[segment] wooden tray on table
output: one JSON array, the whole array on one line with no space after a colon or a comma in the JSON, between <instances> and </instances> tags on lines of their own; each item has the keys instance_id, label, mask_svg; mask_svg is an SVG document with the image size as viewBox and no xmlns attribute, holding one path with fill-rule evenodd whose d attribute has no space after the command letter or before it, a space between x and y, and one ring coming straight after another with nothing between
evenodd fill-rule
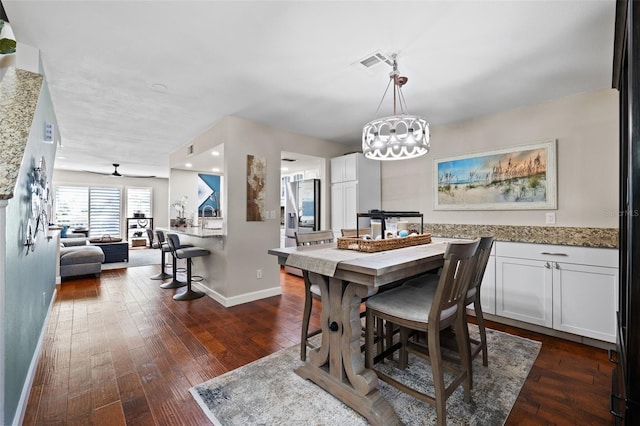
<instances>
[{"instance_id":1,"label":"wooden tray on table","mask_svg":"<svg viewBox=\"0 0 640 426\"><path fill-rule=\"evenodd\" d=\"M431 234L427 233L425 234L413 235L405 237L401 237L384 239L365 239L353 237L337 237L337 247L340 249L347 249L370 253L395 249L430 243L431 241Z\"/></svg>"}]
</instances>

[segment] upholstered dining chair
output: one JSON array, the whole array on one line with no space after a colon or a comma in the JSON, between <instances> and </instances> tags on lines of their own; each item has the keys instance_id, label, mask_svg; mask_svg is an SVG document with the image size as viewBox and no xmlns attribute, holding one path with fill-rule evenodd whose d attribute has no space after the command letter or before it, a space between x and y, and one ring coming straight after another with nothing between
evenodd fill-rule
<instances>
[{"instance_id":1,"label":"upholstered dining chair","mask_svg":"<svg viewBox=\"0 0 640 426\"><path fill-rule=\"evenodd\" d=\"M483 366L488 366L488 356L486 332L483 313L480 300L481 286L488 262L495 237L487 236L480 238L476 255L477 259L475 268L469 288L466 295L465 305L468 309L472 304L478 327L480 340L473 339L469 338L469 368L472 373L472 366L471 361L482 351ZM437 286L439 277L432 275L424 275L408 280L402 285L423 288L430 286ZM473 387L473 375L471 375L471 384ZM466 321L468 316L464 315Z\"/></svg>"},{"instance_id":2,"label":"upholstered dining chair","mask_svg":"<svg viewBox=\"0 0 640 426\"><path fill-rule=\"evenodd\" d=\"M301 331L300 358L302 361L306 361L306 348L311 345L307 340L323 331L320 329L309 331L309 326L313 303L313 300L320 300L320 287L318 283L311 282L313 280L327 279L325 277L315 274L310 277L309 271L303 271L303 276L305 288L305 298ZM330 243L334 241L334 235L331 229L304 233L295 233L296 242L297 246L304 246Z\"/></svg>"},{"instance_id":3,"label":"upholstered dining chair","mask_svg":"<svg viewBox=\"0 0 640 426\"><path fill-rule=\"evenodd\" d=\"M448 243L444 256L444 262L437 286L421 288L410 286L402 286L371 297L366 301L366 316L367 322L365 360L366 367L374 369L380 379L408 394L427 403L435 405L438 425L446 425L446 400L459 386L463 386L464 400L469 403L471 384L468 357L467 333L456 333L456 340L460 359L454 379L446 386L444 379L444 368L440 340L440 332L453 325L457 331L466 328L464 310L467 292L475 271L476 255L479 239L472 241L459 241ZM399 362L399 369L406 369L408 362L408 354L412 353L429 361L432 369L434 388L433 395L422 392L409 386L374 368L375 362L382 361L387 355L400 349ZM400 326L400 341L383 352L374 355L374 321L377 317ZM409 339L413 331L427 333L427 346Z\"/></svg>"}]
</instances>

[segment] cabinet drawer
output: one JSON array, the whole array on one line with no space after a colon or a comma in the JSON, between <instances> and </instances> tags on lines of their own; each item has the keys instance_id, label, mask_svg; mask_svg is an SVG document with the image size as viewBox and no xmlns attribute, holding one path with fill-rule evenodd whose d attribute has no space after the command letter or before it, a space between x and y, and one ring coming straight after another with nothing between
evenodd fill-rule
<instances>
[{"instance_id":1,"label":"cabinet drawer","mask_svg":"<svg viewBox=\"0 0 640 426\"><path fill-rule=\"evenodd\" d=\"M618 250L616 249L555 245L523 243L501 242L495 242L496 252L496 256L558 262L617 268L618 266Z\"/></svg>"}]
</instances>

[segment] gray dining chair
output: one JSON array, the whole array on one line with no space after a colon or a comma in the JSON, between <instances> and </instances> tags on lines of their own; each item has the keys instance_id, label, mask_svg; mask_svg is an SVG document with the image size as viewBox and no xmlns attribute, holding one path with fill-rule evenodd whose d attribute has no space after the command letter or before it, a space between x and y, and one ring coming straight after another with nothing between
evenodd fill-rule
<instances>
[{"instance_id":1,"label":"gray dining chair","mask_svg":"<svg viewBox=\"0 0 640 426\"><path fill-rule=\"evenodd\" d=\"M309 329L310 318L314 299L320 301L321 296L319 283L315 281L327 278L316 274L310 275L308 271L303 271L303 276L305 288L304 292L305 298L301 331L300 358L302 361L306 361L306 348L311 346L309 342L310 338L321 333L322 329L317 329L310 332ZM331 229L311 232L301 233L296 232L295 235L297 246L304 246L333 243L334 239L334 235Z\"/></svg>"},{"instance_id":2,"label":"gray dining chair","mask_svg":"<svg viewBox=\"0 0 640 426\"><path fill-rule=\"evenodd\" d=\"M459 354L459 364L455 370L453 364L446 367L454 372L454 379L445 386L440 332L451 326L456 330L463 330L466 326L464 311L467 292L475 270L476 256L479 239L472 241L456 241L448 244L444 256L444 264L437 285L421 288L410 286L402 286L371 297L366 302L367 329L366 334L365 367L374 369L379 378L394 387L424 402L435 405L438 425L446 425L446 400L461 384L463 388L464 401L470 402L471 376L469 361L467 333L456 333L456 341ZM409 352L430 362L433 375L433 394L413 388L374 368L375 362L383 362L387 354L400 350L398 364L401 370L407 369ZM374 321L377 317L400 326L400 341L383 352L374 355ZM427 333L427 345L408 339L415 332Z\"/></svg>"},{"instance_id":3,"label":"gray dining chair","mask_svg":"<svg viewBox=\"0 0 640 426\"><path fill-rule=\"evenodd\" d=\"M476 254L477 258L475 269L473 273L472 280L466 295L465 305L468 309L472 304L479 331L480 340L468 338L469 344L469 368L472 372L472 361L480 353L482 353L483 365L488 367L488 354L485 323L480 298L482 281L485 273L494 240L494 237L489 236L481 237ZM439 277L434 275L424 275L408 280L402 285L420 288L425 288L431 286L437 286ZM466 325L464 329L468 331L467 315L464 315ZM473 375L471 375L471 385L473 388Z\"/></svg>"}]
</instances>

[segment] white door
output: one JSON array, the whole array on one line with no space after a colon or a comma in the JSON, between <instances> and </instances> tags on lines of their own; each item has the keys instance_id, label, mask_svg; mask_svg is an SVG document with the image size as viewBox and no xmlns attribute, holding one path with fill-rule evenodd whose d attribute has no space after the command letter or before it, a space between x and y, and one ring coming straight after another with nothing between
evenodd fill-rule
<instances>
[{"instance_id":1,"label":"white door","mask_svg":"<svg viewBox=\"0 0 640 426\"><path fill-rule=\"evenodd\" d=\"M552 280L553 276L551 266L549 262L516 258L496 257L496 314L502 316L548 327L553 326Z\"/></svg>"}]
</instances>

